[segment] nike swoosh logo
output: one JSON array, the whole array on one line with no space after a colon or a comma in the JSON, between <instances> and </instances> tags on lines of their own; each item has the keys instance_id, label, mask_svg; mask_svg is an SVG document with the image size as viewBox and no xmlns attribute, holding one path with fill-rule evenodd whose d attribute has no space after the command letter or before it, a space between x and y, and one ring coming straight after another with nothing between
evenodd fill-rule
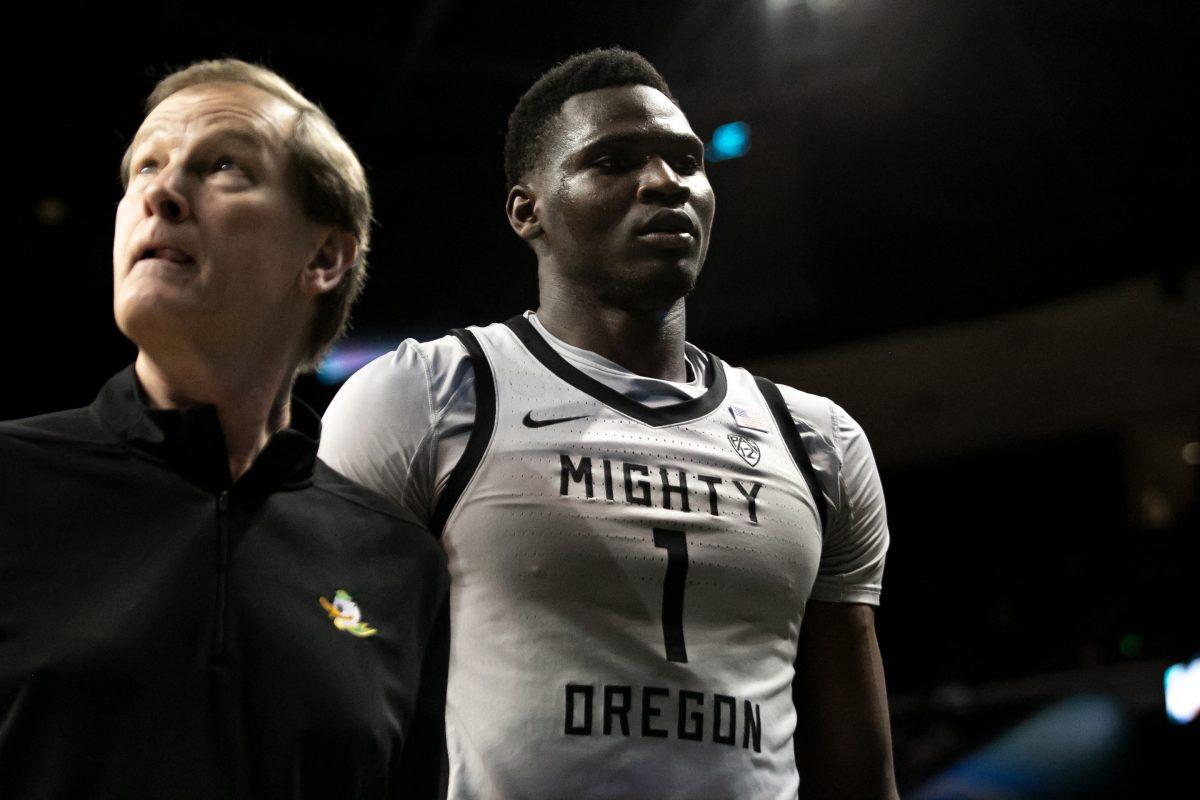
<instances>
[{"instance_id":1,"label":"nike swoosh logo","mask_svg":"<svg viewBox=\"0 0 1200 800\"><path fill-rule=\"evenodd\" d=\"M523 417L522 423L525 427L532 428L537 428L569 421L577 420L586 418L588 415L555 418L551 418L536 420L532 417L532 410Z\"/></svg>"}]
</instances>

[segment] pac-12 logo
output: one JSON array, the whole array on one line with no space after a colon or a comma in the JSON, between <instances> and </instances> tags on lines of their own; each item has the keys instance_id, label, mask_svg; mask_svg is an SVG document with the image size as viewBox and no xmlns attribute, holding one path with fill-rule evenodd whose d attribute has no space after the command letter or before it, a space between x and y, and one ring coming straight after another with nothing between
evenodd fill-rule
<instances>
[{"instance_id":1,"label":"pac-12 logo","mask_svg":"<svg viewBox=\"0 0 1200 800\"><path fill-rule=\"evenodd\" d=\"M752 467L757 465L761 456L761 452L757 443L743 436L736 434L730 434L728 438L735 451Z\"/></svg>"}]
</instances>

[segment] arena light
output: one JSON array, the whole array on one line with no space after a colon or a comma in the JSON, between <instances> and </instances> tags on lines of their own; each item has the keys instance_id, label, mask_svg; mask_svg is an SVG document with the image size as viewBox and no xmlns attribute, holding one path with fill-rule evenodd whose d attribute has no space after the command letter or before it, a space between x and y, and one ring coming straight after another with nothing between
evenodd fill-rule
<instances>
[{"instance_id":1,"label":"arena light","mask_svg":"<svg viewBox=\"0 0 1200 800\"><path fill-rule=\"evenodd\" d=\"M1096 694L1082 694L1063 699L1034 714L906 796L907 800L946 800L950 798L1022 798L1026 800L1049 800L1053 798L1101 796L1117 776L1131 740L1130 721L1122 705L1112 697Z\"/></svg>"},{"instance_id":2,"label":"arena light","mask_svg":"<svg viewBox=\"0 0 1200 800\"><path fill-rule=\"evenodd\" d=\"M737 158L745 155L750 150L750 126L742 121L735 121L717 127L714 131L711 140L706 147L706 157L708 161L713 162Z\"/></svg>"},{"instance_id":3,"label":"arena light","mask_svg":"<svg viewBox=\"0 0 1200 800\"><path fill-rule=\"evenodd\" d=\"M41 224L49 227L62 225L69 218L69 210L65 201L58 197L48 196L42 198L35 203L33 211L35 219Z\"/></svg>"},{"instance_id":4,"label":"arena light","mask_svg":"<svg viewBox=\"0 0 1200 800\"><path fill-rule=\"evenodd\" d=\"M1166 713L1171 721L1181 725L1188 724L1200 716L1200 656L1188 663L1178 663L1171 666L1164 672L1164 694Z\"/></svg>"},{"instance_id":5,"label":"arena light","mask_svg":"<svg viewBox=\"0 0 1200 800\"><path fill-rule=\"evenodd\" d=\"M1141 655L1144 648L1144 640L1139 634L1128 634L1121 638L1119 645L1119 650L1122 655L1128 658L1135 658Z\"/></svg>"},{"instance_id":6,"label":"arena light","mask_svg":"<svg viewBox=\"0 0 1200 800\"><path fill-rule=\"evenodd\" d=\"M843 4L845 0L765 0L765 5L769 13L778 14L785 12L793 8L800 7L805 8L811 12L816 13L828 12L836 9Z\"/></svg>"},{"instance_id":7,"label":"arena light","mask_svg":"<svg viewBox=\"0 0 1200 800\"><path fill-rule=\"evenodd\" d=\"M359 369L374 359L395 349L397 345L378 342L369 343L347 343L335 346L323 360L316 373L317 380L326 385L337 385L344 381Z\"/></svg>"}]
</instances>

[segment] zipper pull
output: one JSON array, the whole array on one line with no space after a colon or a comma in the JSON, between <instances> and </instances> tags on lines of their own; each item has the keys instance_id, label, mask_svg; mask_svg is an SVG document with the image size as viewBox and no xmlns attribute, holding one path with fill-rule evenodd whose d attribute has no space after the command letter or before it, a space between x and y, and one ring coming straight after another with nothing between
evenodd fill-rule
<instances>
[{"instance_id":1,"label":"zipper pull","mask_svg":"<svg viewBox=\"0 0 1200 800\"><path fill-rule=\"evenodd\" d=\"M220 513L227 513L229 510L230 501L229 496L229 490L222 490L219 494L217 500L217 508Z\"/></svg>"}]
</instances>

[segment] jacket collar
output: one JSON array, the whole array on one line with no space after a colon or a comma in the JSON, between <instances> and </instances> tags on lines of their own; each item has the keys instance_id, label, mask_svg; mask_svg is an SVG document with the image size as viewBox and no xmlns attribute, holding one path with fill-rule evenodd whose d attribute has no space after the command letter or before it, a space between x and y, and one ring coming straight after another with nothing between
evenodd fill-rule
<instances>
[{"instance_id":1,"label":"jacket collar","mask_svg":"<svg viewBox=\"0 0 1200 800\"><path fill-rule=\"evenodd\" d=\"M298 399L291 398L291 425L274 433L247 471L234 484L230 479L225 439L214 405L202 404L176 409L156 409L151 407L135 373L132 365L115 375L104 385L90 409L97 419L138 453L211 490L233 488L240 492L266 493L275 489L295 489L311 484L322 424L316 414Z\"/></svg>"}]
</instances>

